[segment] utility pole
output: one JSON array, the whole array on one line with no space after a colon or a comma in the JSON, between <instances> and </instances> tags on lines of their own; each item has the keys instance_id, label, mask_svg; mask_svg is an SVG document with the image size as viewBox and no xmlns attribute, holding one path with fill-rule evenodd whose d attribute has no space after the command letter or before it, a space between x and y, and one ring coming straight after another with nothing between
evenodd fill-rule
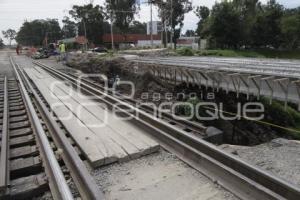
<instances>
[{"instance_id":1,"label":"utility pole","mask_svg":"<svg viewBox=\"0 0 300 200\"><path fill-rule=\"evenodd\" d=\"M111 26L110 27L111 31L110 29L111 34L111 38L112 50L114 50L114 40L113 25L113 10L111 7L110 19L111 17ZM111 0L110 1L111 6L112 4Z\"/></svg>"},{"instance_id":2,"label":"utility pole","mask_svg":"<svg viewBox=\"0 0 300 200\"><path fill-rule=\"evenodd\" d=\"M151 48L153 48L153 11L152 4L152 0L150 0L150 13L151 17L150 15L151 20L150 24L150 28L151 42Z\"/></svg>"},{"instance_id":3,"label":"utility pole","mask_svg":"<svg viewBox=\"0 0 300 200\"><path fill-rule=\"evenodd\" d=\"M173 25L173 0L171 0L171 42L170 40L171 44L171 48L173 49L173 39L174 35L172 34L174 34Z\"/></svg>"},{"instance_id":4,"label":"utility pole","mask_svg":"<svg viewBox=\"0 0 300 200\"><path fill-rule=\"evenodd\" d=\"M85 19L83 19L84 31L86 41L87 39L87 35L86 26ZM87 41L85 44L85 50L87 50Z\"/></svg>"},{"instance_id":5,"label":"utility pole","mask_svg":"<svg viewBox=\"0 0 300 200\"><path fill-rule=\"evenodd\" d=\"M48 32L46 32L45 39L45 45L47 49L48 46Z\"/></svg>"}]
</instances>

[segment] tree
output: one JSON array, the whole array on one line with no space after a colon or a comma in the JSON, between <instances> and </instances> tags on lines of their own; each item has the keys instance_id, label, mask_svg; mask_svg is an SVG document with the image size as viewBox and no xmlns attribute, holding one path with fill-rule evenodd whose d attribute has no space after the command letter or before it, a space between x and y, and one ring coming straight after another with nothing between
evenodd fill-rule
<instances>
[{"instance_id":1,"label":"tree","mask_svg":"<svg viewBox=\"0 0 300 200\"><path fill-rule=\"evenodd\" d=\"M251 31L253 28L255 21L255 16L260 12L261 8L261 2L258 0L233 0L233 2L232 2L235 9L239 14L241 22L241 39L242 37L241 45L249 46L251 42Z\"/></svg>"},{"instance_id":2,"label":"tree","mask_svg":"<svg viewBox=\"0 0 300 200\"><path fill-rule=\"evenodd\" d=\"M282 41L281 36L281 17L282 19L284 9L282 5L278 4L275 0L270 0L267 4L267 5L262 6L262 10L257 14L252 30L251 34L252 38L252 42L253 46L259 47L264 46L264 47L271 46L275 48L279 47Z\"/></svg>"},{"instance_id":3,"label":"tree","mask_svg":"<svg viewBox=\"0 0 300 200\"><path fill-rule=\"evenodd\" d=\"M128 31L129 33L140 34L146 34L147 32L147 25L146 23L142 23L138 21L133 21L130 25Z\"/></svg>"},{"instance_id":4,"label":"tree","mask_svg":"<svg viewBox=\"0 0 300 200\"><path fill-rule=\"evenodd\" d=\"M5 38L9 40L9 44L11 47L11 43L13 39L14 40L16 36L16 31L12 29L9 29L5 31L2 31L2 33L4 37Z\"/></svg>"},{"instance_id":5,"label":"tree","mask_svg":"<svg viewBox=\"0 0 300 200\"><path fill-rule=\"evenodd\" d=\"M62 21L63 24L62 31L63 38L71 38L76 36L77 32L77 26L75 22L71 21L69 17L65 16L63 20Z\"/></svg>"},{"instance_id":6,"label":"tree","mask_svg":"<svg viewBox=\"0 0 300 200\"><path fill-rule=\"evenodd\" d=\"M240 46L242 38L241 23L241 21L239 13L234 7L234 5L230 2L225 1L220 3L216 3L213 7L211 13L210 29L210 33L212 37L216 44L216 47L223 48L237 48Z\"/></svg>"},{"instance_id":7,"label":"tree","mask_svg":"<svg viewBox=\"0 0 300 200\"><path fill-rule=\"evenodd\" d=\"M4 43L2 38L0 38L0 48L1 50L4 46Z\"/></svg>"},{"instance_id":8,"label":"tree","mask_svg":"<svg viewBox=\"0 0 300 200\"><path fill-rule=\"evenodd\" d=\"M72 18L78 21L78 31L79 35L85 35L85 32L84 25L86 28L87 39L92 42L96 44L101 44L102 42L102 37L104 33L108 33L110 29L108 24L105 20L106 15L104 11L103 7L102 7L98 5L94 6L93 4L89 4L81 6L75 4L69 12Z\"/></svg>"},{"instance_id":9,"label":"tree","mask_svg":"<svg viewBox=\"0 0 300 200\"><path fill-rule=\"evenodd\" d=\"M182 28L184 19L184 15L192 10L192 4L190 0L165 0L165 2L158 1L154 1L157 6L158 6L159 10L159 14L160 18L164 19L164 20L168 26L170 26L173 31L173 42L176 49L176 46L177 40L180 36L181 28ZM178 33L179 30L179 35Z\"/></svg>"},{"instance_id":10,"label":"tree","mask_svg":"<svg viewBox=\"0 0 300 200\"><path fill-rule=\"evenodd\" d=\"M195 13L197 17L198 16L201 20L204 20L208 18L210 13L210 11L208 7L204 6L198 6L196 9Z\"/></svg>"},{"instance_id":11,"label":"tree","mask_svg":"<svg viewBox=\"0 0 300 200\"><path fill-rule=\"evenodd\" d=\"M197 29L196 31L201 38L204 38L208 36L208 32L206 31L205 26L207 22L208 17L209 19L210 12L209 8L204 6L198 6L196 9L195 13L199 18L200 19L197 25L198 25Z\"/></svg>"},{"instance_id":12,"label":"tree","mask_svg":"<svg viewBox=\"0 0 300 200\"><path fill-rule=\"evenodd\" d=\"M114 21L114 23L124 34L128 32L130 24L134 19L134 15L137 13L138 7L136 3L136 0L125 0L127 1L121 0L106 0L106 5L107 13L110 13L109 16L110 19Z\"/></svg>"},{"instance_id":13,"label":"tree","mask_svg":"<svg viewBox=\"0 0 300 200\"><path fill-rule=\"evenodd\" d=\"M29 22L25 21L17 34L17 35L16 39L18 43L25 45L31 45L38 46L45 45L45 42L50 43L56 42L57 40L61 39L61 28L60 28L58 20L54 19L38 20L38 19Z\"/></svg>"},{"instance_id":14,"label":"tree","mask_svg":"<svg viewBox=\"0 0 300 200\"><path fill-rule=\"evenodd\" d=\"M186 37L194 37L195 35L195 31L193 30L187 30L185 34Z\"/></svg>"},{"instance_id":15,"label":"tree","mask_svg":"<svg viewBox=\"0 0 300 200\"><path fill-rule=\"evenodd\" d=\"M283 45L285 48L292 49L299 47L300 43L300 14L287 11L285 15L281 20L281 29L283 41Z\"/></svg>"}]
</instances>

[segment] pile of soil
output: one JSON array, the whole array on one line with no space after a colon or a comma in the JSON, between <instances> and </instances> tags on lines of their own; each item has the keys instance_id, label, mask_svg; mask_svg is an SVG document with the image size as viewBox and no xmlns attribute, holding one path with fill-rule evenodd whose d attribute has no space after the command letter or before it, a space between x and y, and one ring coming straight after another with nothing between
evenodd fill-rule
<instances>
[{"instance_id":1,"label":"pile of soil","mask_svg":"<svg viewBox=\"0 0 300 200\"><path fill-rule=\"evenodd\" d=\"M239 157L249 163L257 166L262 169L267 171L274 175L287 181L299 187L300 185L300 161L299 156L300 146L300 142L281 138L277 138L267 143L252 147L247 147L228 145L221 145L220 148Z\"/></svg>"},{"instance_id":2,"label":"pile of soil","mask_svg":"<svg viewBox=\"0 0 300 200\"><path fill-rule=\"evenodd\" d=\"M162 97L167 93L173 90L172 86L165 84L157 78L148 72L144 73L134 74L132 73L132 69L135 65L135 64L123 58L119 57L107 57L99 56L92 54L72 54L67 61L67 65L73 68L80 70L85 73L90 74L104 74L109 78L113 78L117 76L123 81L131 81L135 86L135 98L139 99L143 93L147 92L150 98L154 93L160 93ZM119 91L125 94L129 93L131 88L122 85L122 86L118 88Z\"/></svg>"}]
</instances>

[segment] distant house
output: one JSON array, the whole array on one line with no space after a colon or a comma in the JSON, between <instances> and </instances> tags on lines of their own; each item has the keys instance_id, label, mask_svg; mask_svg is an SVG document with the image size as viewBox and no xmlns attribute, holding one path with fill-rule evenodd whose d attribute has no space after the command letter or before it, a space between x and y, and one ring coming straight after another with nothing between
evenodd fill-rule
<instances>
[{"instance_id":1,"label":"distant house","mask_svg":"<svg viewBox=\"0 0 300 200\"><path fill-rule=\"evenodd\" d=\"M72 43L76 44L83 45L88 43L88 40L83 36L77 36L77 37L62 39L63 40L58 40L58 43L62 42L66 44L72 44Z\"/></svg>"},{"instance_id":2,"label":"distant house","mask_svg":"<svg viewBox=\"0 0 300 200\"><path fill-rule=\"evenodd\" d=\"M177 47L189 47L194 49L198 49L199 47L199 43L200 37L181 37L177 39Z\"/></svg>"},{"instance_id":3,"label":"distant house","mask_svg":"<svg viewBox=\"0 0 300 200\"><path fill-rule=\"evenodd\" d=\"M123 46L129 45L142 46L147 46L151 45L151 37L150 35L142 34L115 34L113 35L114 43L115 47L120 48ZM111 34L106 34L104 35L103 36L103 41L106 46L110 47L112 42ZM153 41L154 45L161 45L161 36L160 34L158 35L153 35Z\"/></svg>"}]
</instances>

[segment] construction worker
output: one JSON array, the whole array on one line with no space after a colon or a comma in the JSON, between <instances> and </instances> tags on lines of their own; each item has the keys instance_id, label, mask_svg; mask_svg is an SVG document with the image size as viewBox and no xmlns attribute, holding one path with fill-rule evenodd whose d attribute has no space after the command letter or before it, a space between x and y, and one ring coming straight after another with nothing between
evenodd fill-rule
<instances>
[{"instance_id":1,"label":"construction worker","mask_svg":"<svg viewBox=\"0 0 300 200\"><path fill-rule=\"evenodd\" d=\"M66 48L64 43L62 41L61 43L60 41L59 50L61 57L62 60L65 60L66 56Z\"/></svg>"},{"instance_id":2,"label":"construction worker","mask_svg":"<svg viewBox=\"0 0 300 200\"><path fill-rule=\"evenodd\" d=\"M18 56L20 53L20 45L18 44L16 48L16 52Z\"/></svg>"}]
</instances>

